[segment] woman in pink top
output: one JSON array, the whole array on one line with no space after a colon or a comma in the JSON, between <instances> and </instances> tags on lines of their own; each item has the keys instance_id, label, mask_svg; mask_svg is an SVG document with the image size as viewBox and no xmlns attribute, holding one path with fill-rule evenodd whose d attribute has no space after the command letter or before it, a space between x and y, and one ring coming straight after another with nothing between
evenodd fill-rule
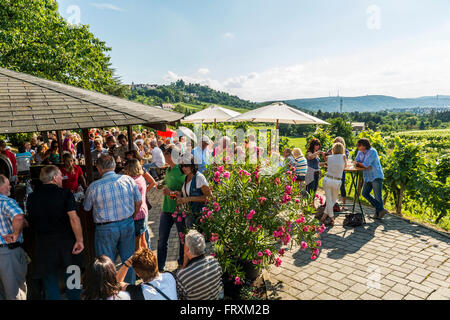
<instances>
[{"instance_id":1,"label":"woman in pink top","mask_svg":"<svg viewBox=\"0 0 450 320\"><path fill-rule=\"evenodd\" d=\"M75 148L73 142L73 137L72 133L68 132L63 142L63 147L62 145L63 152L65 151L70 152L70 153L75 155L76 153Z\"/></svg>"},{"instance_id":2,"label":"woman in pink top","mask_svg":"<svg viewBox=\"0 0 450 320\"><path fill-rule=\"evenodd\" d=\"M148 208L146 196L147 191L154 187L156 183L152 177L144 172L140 163L139 160L133 158L133 159L128 160L124 168L124 173L132 177L135 181L141 193L142 197L142 204L140 209L136 216L133 217L135 225L135 249L137 250L141 248L150 248L150 242L148 230ZM147 182L149 182L149 186L147 188ZM145 173L146 177L143 177Z\"/></svg>"}]
</instances>

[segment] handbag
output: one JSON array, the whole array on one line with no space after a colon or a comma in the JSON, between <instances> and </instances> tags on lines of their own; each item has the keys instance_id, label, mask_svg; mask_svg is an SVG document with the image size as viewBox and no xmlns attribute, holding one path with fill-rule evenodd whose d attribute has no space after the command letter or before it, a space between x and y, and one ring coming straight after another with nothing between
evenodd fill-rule
<instances>
[{"instance_id":1,"label":"handbag","mask_svg":"<svg viewBox=\"0 0 450 320\"><path fill-rule=\"evenodd\" d=\"M355 214L350 214L346 215L345 220L344 218L343 226L357 227L362 225L366 223L364 215L361 213L353 213Z\"/></svg>"}]
</instances>

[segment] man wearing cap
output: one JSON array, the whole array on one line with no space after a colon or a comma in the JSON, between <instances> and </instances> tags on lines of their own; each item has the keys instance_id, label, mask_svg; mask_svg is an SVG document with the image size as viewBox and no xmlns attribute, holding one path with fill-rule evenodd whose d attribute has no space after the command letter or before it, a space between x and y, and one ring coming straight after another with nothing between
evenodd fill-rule
<instances>
[{"instance_id":1,"label":"man wearing cap","mask_svg":"<svg viewBox=\"0 0 450 320\"><path fill-rule=\"evenodd\" d=\"M210 158L210 152L208 147L210 143L210 139L206 136L202 136L201 143L201 147L200 145L196 147L192 150L192 154L194 155L195 160L195 164L198 164L198 171L202 173L204 172L209 164Z\"/></svg>"}]
</instances>

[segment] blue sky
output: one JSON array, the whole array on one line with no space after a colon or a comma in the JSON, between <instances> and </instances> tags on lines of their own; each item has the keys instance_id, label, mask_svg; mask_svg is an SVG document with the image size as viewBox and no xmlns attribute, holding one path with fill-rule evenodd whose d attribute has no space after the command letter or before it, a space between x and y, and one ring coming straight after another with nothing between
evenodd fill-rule
<instances>
[{"instance_id":1,"label":"blue sky","mask_svg":"<svg viewBox=\"0 0 450 320\"><path fill-rule=\"evenodd\" d=\"M411 97L423 95L450 94L450 23L448 17L450 13L450 0L425 1L421 0L369 1L361 0L319 0L313 1L291 0L105 0L59 0L60 12L69 21L90 25L91 31L110 46L113 65L125 83L168 83L177 79L204 84L255 101L287 99L336 95L338 89L343 96L383 94L401 97Z\"/></svg>"}]
</instances>

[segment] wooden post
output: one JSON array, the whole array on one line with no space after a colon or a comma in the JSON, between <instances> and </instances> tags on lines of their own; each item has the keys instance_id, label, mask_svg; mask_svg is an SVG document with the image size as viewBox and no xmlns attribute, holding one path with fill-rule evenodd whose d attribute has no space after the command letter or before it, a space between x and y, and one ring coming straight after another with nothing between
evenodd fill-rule
<instances>
[{"instance_id":1,"label":"wooden post","mask_svg":"<svg viewBox=\"0 0 450 320\"><path fill-rule=\"evenodd\" d=\"M93 182L93 167L92 156L90 151L89 136L89 129L85 128L86 129L82 129L82 137L83 149L85 161L86 170L87 178L87 183L89 184Z\"/></svg>"},{"instance_id":2,"label":"wooden post","mask_svg":"<svg viewBox=\"0 0 450 320\"><path fill-rule=\"evenodd\" d=\"M62 163L62 156L63 150L62 145L63 147L62 141L61 134L60 130L56 130L56 133L58 145L59 153L60 163Z\"/></svg>"},{"instance_id":3,"label":"wooden post","mask_svg":"<svg viewBox=\"0 0 450 320\"><path fill-rule=\"evenodd\" d=\"M129 151L132 150L133 143L132 138L132 125L128 125L127 127L128 135L128 149Z\"/></svg>"}]
</instances>

